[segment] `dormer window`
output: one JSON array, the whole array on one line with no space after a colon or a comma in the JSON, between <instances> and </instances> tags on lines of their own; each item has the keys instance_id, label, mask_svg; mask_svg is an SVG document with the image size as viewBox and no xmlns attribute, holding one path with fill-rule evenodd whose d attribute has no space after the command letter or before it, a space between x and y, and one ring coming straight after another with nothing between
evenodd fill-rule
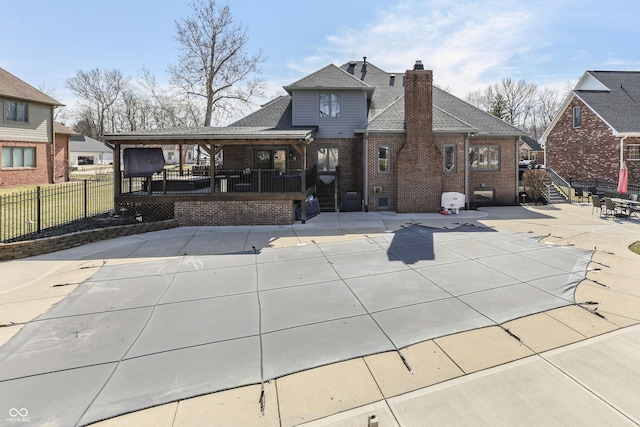
<instances>
[{"instance_id":1,"label":"dormer window","mask_svg":"<svg viewBox=\"0 0 640 427\"><path fill-rule=\"evenodd\" d=\"M340 117L341 104L340 95L334 94L320 93L320 117L333 117L337 118Z\"/></svg>"},{"instance_id":2,"label":"dormer window","mask_svg":"<svg viewBox=\"0 0 640 427\"><path fill-rule=\"evenodd\" d=\"M579 106L573 108L573 128L579 128L581 125L581 109Z\"/></svg>"}]
</instances>

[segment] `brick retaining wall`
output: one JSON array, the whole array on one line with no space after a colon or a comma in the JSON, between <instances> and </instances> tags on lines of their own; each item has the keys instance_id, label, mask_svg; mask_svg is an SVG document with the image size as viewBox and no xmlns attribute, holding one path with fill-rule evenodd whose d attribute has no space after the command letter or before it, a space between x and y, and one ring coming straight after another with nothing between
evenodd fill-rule
<instances>
[{"instance_id":1,"label":"brick retaining wall","mask_svg":"<svg viewBox=\"0 0 640 427\"><path fill-rule=\"evenodd\" d=\"M180 226L227 226L250 225L289 225L293 223L295 218L294 203L290 200L265 200L261 201L253 200L249 202L245 201L176 201L174 207L174 216Z\"/></svg>"},{"instance_id":2,"label":"brick retaining wall","mask_svg":"<svg viewBox=\"0 0 640 427\"><path fill-rule=\"evenodd\" d=\"M0 261L23 258L38 255L49 253L71 248L93 242L148 232L162 230L177 227L177 220L172 220L117 226L77 232L61 236L57 236L27 241L0 244Z\"/></svg>"}]
</instances>

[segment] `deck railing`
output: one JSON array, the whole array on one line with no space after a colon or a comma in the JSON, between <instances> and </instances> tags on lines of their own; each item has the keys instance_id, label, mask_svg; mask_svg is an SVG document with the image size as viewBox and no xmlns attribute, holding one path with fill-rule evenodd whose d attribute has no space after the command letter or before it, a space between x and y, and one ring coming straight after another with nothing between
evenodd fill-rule
<instances>
[{"instance_id":1,"label":"deck railing","mask_svg":"<svg viewBox=\"0 0 640 427\"><path fill-rule=\"evenodd\" d=\"M151 177L143 177L121 178L121 195L163 195L200 194L204 195L232 193L256 193L260 194L289 193L302 193L314 186L317 178L315 165L305 171L306 188L302 189L302 172L298 170L281 170L250 169L236 170L214 169L213 186L209 168L201 168L183 171L181 175L179 171L165 170L159 174L155 174Z\"/></svg>"}]
</instances>

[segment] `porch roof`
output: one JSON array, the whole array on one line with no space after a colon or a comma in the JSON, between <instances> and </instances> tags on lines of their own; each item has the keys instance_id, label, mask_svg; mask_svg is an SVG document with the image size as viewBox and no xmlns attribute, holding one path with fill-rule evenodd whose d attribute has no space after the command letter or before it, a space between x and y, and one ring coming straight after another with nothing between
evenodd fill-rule
<instances>
[{"instance_id":1,"label":"porch roof","mask_svg":"<svg viewBox=\"0 0 640 427\"><path fill-rule=\"evenodd\" d=\"M107 133L103 136L107 141L119 143L126 142L151 142L160 144L164 142L172 144L185 140L191 142L216 140L223 141L262 140L291 140L291 142L310 142L317 129L315 126L305 127L278 128L270 127L254 127L231 126L227 127L194 127L190 128L184 127L112 133Z\"/></svg>"}]
</instances>

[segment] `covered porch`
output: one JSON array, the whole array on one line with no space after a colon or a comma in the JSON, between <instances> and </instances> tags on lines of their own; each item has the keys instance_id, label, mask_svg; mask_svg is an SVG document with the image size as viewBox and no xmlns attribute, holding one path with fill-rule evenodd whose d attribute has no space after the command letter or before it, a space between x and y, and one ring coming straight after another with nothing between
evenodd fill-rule
<instances>
[{"instance_id":1,"label":"covered porch","mask_svg":"<svg viewBox=\"0 0 640 427\"><path fill-rule=\"evenodd\" d=\"M301 128L282 130L259 128L210 128L206 127L108 134L104 137L114 150L114 206L122 215L135 215L157 219L176 219L180 225L281 225L294 223L296 217L304 223L307 218L307 199L314 194L317 175L314 156L307 156L307 145L313 141L314 128ZM174 146L179 154L178 168L172 170L164 168L164 159L158 153L162 146ZM190 167L185 167L186 152L198 146L207 162ZM135 151L137 157L133 160L129 154ZM215 162L218 153L222 153L222 159ZM132 163L137 165L133 172Z\"/></svg>"}]
</instances>

